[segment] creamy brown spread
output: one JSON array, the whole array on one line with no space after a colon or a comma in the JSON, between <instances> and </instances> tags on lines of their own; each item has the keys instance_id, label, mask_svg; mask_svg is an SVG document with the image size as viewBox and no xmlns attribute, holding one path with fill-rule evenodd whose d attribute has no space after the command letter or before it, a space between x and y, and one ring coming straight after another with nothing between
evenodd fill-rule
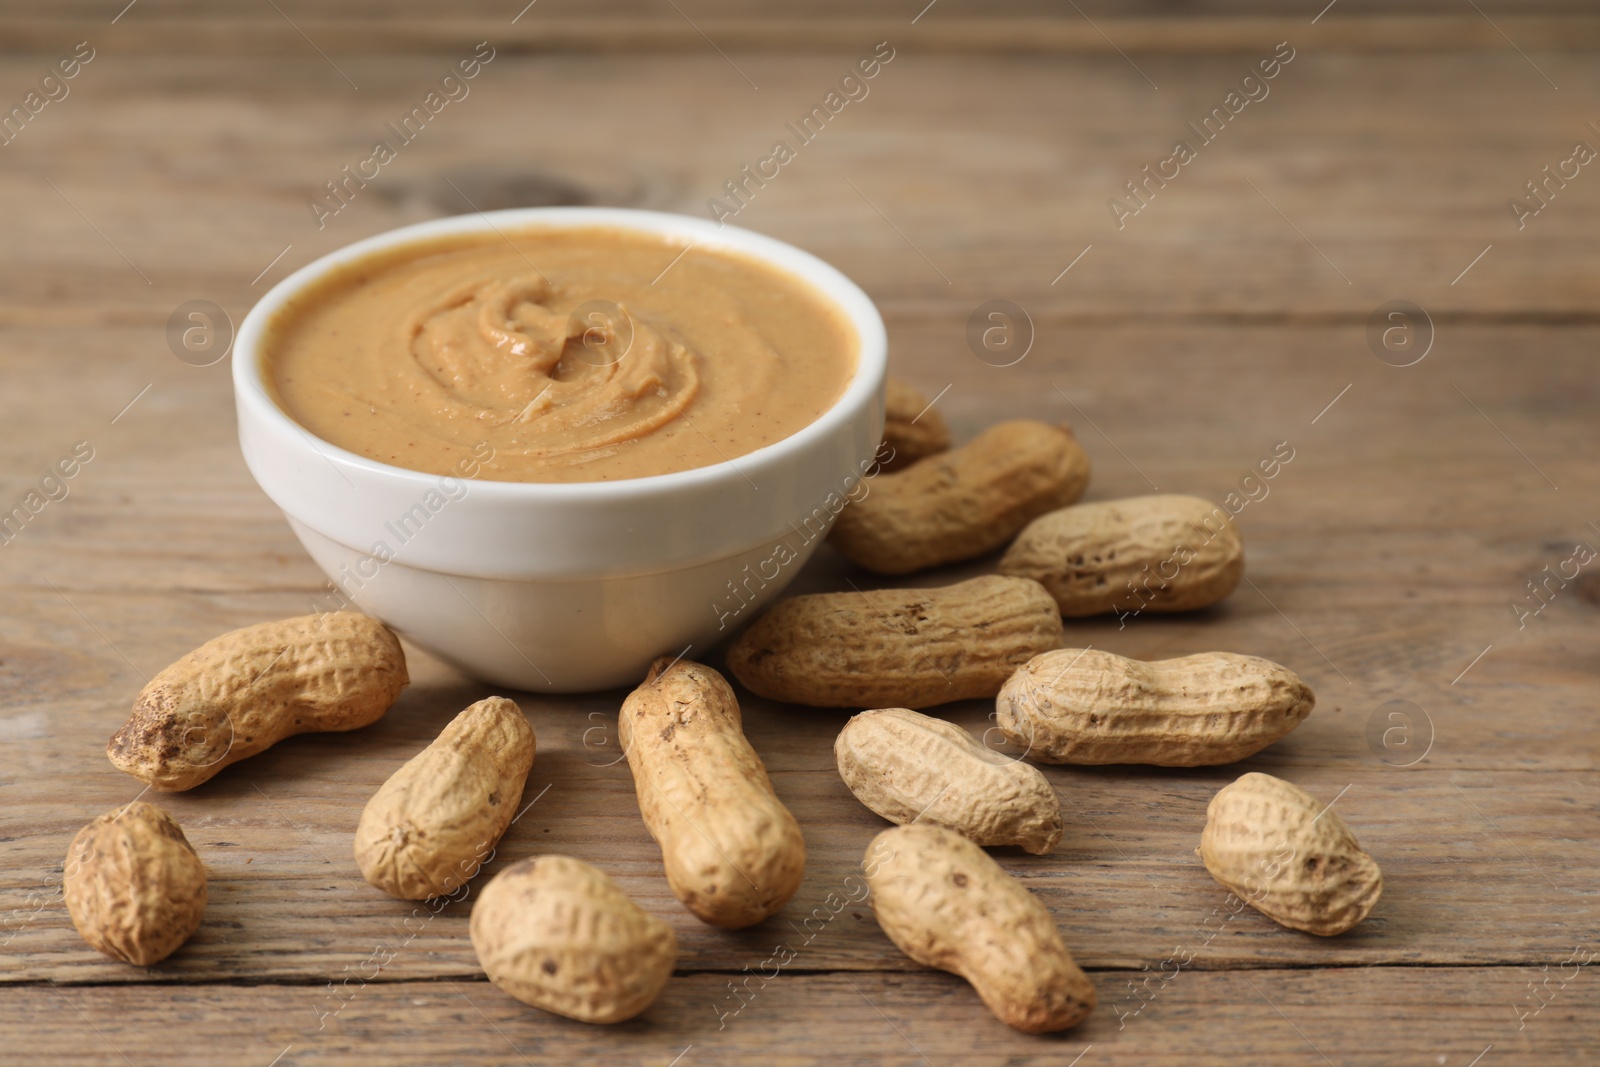
<instances>
[{"instance_id":1,"label":"creamy brown spread","mask_svg":"<svg viewBox=\"0 0 1600 1067\"><path fill-rule=\"evenodd\" d=\"M847 319L806 282L752 259L616 228L520 230L447 239L386 252L342 269L293 299L272 322L264 350L271 381L283 410L318 437L369 458L428 473L455 474L470 456L490 480L561 482L626 479L699 467L738 457L790 435L816 419L839 398L856 368L857 338Z\"/></svg>"}]
</instances>

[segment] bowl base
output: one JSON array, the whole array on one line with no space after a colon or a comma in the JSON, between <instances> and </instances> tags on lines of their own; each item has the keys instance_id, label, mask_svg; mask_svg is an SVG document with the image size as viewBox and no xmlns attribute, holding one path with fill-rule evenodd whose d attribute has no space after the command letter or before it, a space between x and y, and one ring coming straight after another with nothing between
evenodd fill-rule
<instances>
[{"instance_id":1,"label":"bowl base","mask_svg":"<svg viewBox=\"0 0 1600 1067\"><path fill-rule=\"evenodd\" d=\"M750 620L789 584L826 534L794 534L729 557L673 571L623 577L567 580L503 580L450 575L408 566L394 559L385 562L331 540L289 517L294 533L335 586L316 597L311 610L326 611L354 607L379 619L401 635L478 680L498 686L548 693L586 692L639 684L656 656L703 655ZM707 589L721 594L708 599Z\"/></svg>"}]
</instances>

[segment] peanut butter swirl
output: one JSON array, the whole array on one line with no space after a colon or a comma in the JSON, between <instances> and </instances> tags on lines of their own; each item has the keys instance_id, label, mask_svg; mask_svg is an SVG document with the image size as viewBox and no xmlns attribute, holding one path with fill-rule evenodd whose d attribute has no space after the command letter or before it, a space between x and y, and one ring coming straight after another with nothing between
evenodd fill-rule
<instances>
[{"instance_id":1,"label":"peanut butter swirl","mask_svg":"<svg viewBox=\"0 0 1600 1067\"><path fill-rule=\"evenodd\" d=\"M599 298L581 302L537 274L507 280L482 279L462 284L405 316L398 341L432 383L434 404L452 418L488 419L499 427L514 424L527 428L517 436L523 455L541 457L588 451L637 439L678 418L699 392L696 355L631 313L625 305Z\"/></svg>"},{"instance_id":2,"label":"peanut butter swirl","mask_svg":"<svg viewBox=\"0 0 1600 1067\"><path fill-rule=\"evenodd\" d=\"M423 472L511 481L581 481L627 479L695 468L738 458L804 428L837 401L855 371L858 341L847 318L809 284L754 259L625 230L594 227L469 235L403 247L345 266L294 297L269 325L263 353L280 406L314 436L366 457Z\"/></svg>"}]
</instances>

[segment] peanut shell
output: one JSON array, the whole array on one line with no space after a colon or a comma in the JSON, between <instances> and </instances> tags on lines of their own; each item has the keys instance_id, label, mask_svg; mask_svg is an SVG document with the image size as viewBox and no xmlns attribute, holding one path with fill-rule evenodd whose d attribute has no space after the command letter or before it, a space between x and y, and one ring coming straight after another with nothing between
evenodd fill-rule
<instances>
[{"instance_id":1,"label":"peanut shell","mask_svg":"<svg viewBox=\"0 0 1600 1067\"><path fill-rule=\"evenodd\" d=\"M881 469L885 472L901 470L928 456L948 450L950 443L949 431L940 413L930 405L930 400L914 387L900 379L890 376L886 380L885 399L885 422L883 442L888 448Z\"/></svg>"},{"instance_id":2,"label":"peanut shell","mask_svg":"<svg viewBox=\"0 0 1600 1067\"><path fill-rule=\"evenodd\" d=\"M1216 881L1281 925L1320 936L1335 936L1352 928L1370 913L1382 893L1382 873L1376 861L1363 849L1341 816L1298 787L1270 775L1251 771L1219 791L1208 804L1207 820L1197 852Z\"/></svg>"},{"instance_id":3,"label":"peanut shell","mask_svg":"<svg viewBox=\"0 0 1600 1067\"><path fill-rule=\"evenodd\" d=\"M1120 615L1190 611L1208 606L1228 596L1240 582L1244 568L1243 542L1226 510L1197 497L1166 494L1076 505L1050 512L1030 522L1000 560L999 573L1036 579L1053 595L1064 617L1081 617L1115 612Z\"/></svg>"},{"instance_id":4,"label":"peanut shell","mask_svg":"<svg viewBox=\"0 0 1600 1067\"><path fill-rule=\"evenodd\" d=\"M898 575L979 556L1003 546L1034 518L1078 500L1090 478L1088 457L1068 428L1027 420L1015 420L994 425L963 446L918 461L899 473L880 475L870 482L870 491L841 510L828 539L848 559L878 574Z\"/></svg>"},{"instance_id":5,"label":"peanut shell","mask_svg":"<svg viewBox=\"0 0 1600 1067\"><path fill-rule=\"evenodd\" d=\"M354 855L366 881L398 899L423 900L451 893L477 874L516 815L536 749L534 734L520 708L508 698L492 697L474 703L455 717L432 743L388 778L365 806L354 839Z\"/></svg>"},{"instance_id":6,"label":"peanut shell","mask_svg":"<svg viewBox=\"0 0 1600 1067\"><path fill-rule=\"evenodd\" d=\"M757 923L781 909L797 891L804 873L806 847L799 825L774 792L762 762L743 734L739 707L732 689L717 671L692 661L657 659L643 683L625 700L619 718L619 737L635 779L638 802L645 823L662 850L667 879L676 897L702 921L724 928L740 928Z\"/></svg>"},{"instance_id":7,"label":"peanut shell","mask_svg":"<svg viewBox=\"0 0 1600 1067\"><path fill-rule=\"evenodd\" d=\"M1005 1024L1032 1034L1071 1028L1086 1018L1096 1004L1096 990L1064 945L1053 917L1039 900L974 843L950 829L920 823L885 830L870 844L864 861L874 915L889 938L912 960L961 976L972 985L987 1007Z\"/></svg>"},{"instance_id":8,"label":"peanut shell","mask_svg":"<svg viewBox=\"0 0 1600 1067\"><path fill-rule=\"evenodd\" d=\"M729 646L727 665L744 686L770 699L821 707L900 707L918 709L963 699L992 698L1014 670L1035 655L1060 644L1063 626L1053 600L1038 583L1025 579L985 576L945 587L810 595L780 600Z\"/></svg>"},{"instance_id":9,"label":"peanut shell","mask_svg":"<svg viewBox=\"0 0 1600 1067\"><path fill-rule=\"evenodd\" d=\"M99 816L80 830L69 847L63 881L64 899L74 926L87 943L107 956L138 966L150 966L170 956L199 928L207 901L206 869L175 820L154 804L137 801Z\"/></svg>"},{"instance_id":10,"label":"peanut shell","mask_svg":"<svg viewBox=\"0 0 1600 1067\"><path fill-rule=\"evenodd\" d=\"M128 721L111 737L106 754L115 766L162 791L186 790L206 781L228 765L258 753L289 736L306 732L354 730L376 721L393 703L408 680L404 654L395 635L375 619L349 611L298 617L246 627L213 639L161 671L139 693Z\"/></svg>"},{"instance_id":11,"label":"peanut shell","mask_svg":"<svg viewBox=\"0 0 1600 1067\"><path fill-rule=\"evenodd\" d=\"M983 846L1018 845L1035 855L1049 852L1059 843L1063 830L1060 805L1054 789L1036 768L986 747L957 725L900 707L866 711L851 718L837 738L833 749L841 778L857 799L880 816L900 825L915 822L947 827Z\"/></svg>"},{"instance_id":12,"label":"peanut shell","mask_svg":"<svg viewBox=\"0 0 1600 1067\"><path fill-rule=\"evenodd\" d=\"M668 923L641 910L605 873L587 863L566 856L548 855L517 862L497 875L484 888L471 913L470 935L477 957L493 984L521 1002L557 1014L589 1023L616 1023L639 1015L656 1000L670 976L677 957L676 937Z\"/></svg>"},{"instance_id":13,"label":"peanut shell","mask_svg":"<svg viewBox=\"0 0 1600 1067\"><path fill-rule=\"evenodd\" d=\"M1139 661L1092 649L1061 649L1033 658L1006 682L996 701L998 726L1008 739L1027 748L1027 757L1047 763L1197 766L1229 763L1248 757L1285 736L1310 714L1315 700L1312 690L1294 673L1268 659L1215 651L1162 661Z\"/></svg>"}]
</instances>

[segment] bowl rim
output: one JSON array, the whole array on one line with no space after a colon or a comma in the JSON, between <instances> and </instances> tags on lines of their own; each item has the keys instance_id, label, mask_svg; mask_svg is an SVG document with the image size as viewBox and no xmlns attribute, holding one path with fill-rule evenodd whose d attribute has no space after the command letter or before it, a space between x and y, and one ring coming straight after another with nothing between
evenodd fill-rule
<instances>
[{"instance_id":1,"label":"bowl rim","mask_svg":"<svg viewBox=\"0 0 1600 1067\"><path fill-rule=\"evenodd\" d=\"M613 228L746 255L805 283L843 315L857 335L856 369L830 408L789 436L741 455L696 468L626 479L564 482L523 482L474 477L467 480L490 500L557 503L645 497L687 488L709 486L730 476L747 479L745 467L765 466L836 434L879 389L887 370L887 336L880 312L864 291L841 271L815 255L779 239L738 227L676 213L612 207L540 207L503 209L450 216L402 226L342 246L293 271L261 297L243 319L232 349L232 376L237 403L253 417L292 430L326 460L423 491L436 486L441 475L394 465L347 450L314 434L279 405L267 383L262 347L269 324L291 299L340 268L383 251L457 235L549 229Z\"/></svg>"}]
</instances>

